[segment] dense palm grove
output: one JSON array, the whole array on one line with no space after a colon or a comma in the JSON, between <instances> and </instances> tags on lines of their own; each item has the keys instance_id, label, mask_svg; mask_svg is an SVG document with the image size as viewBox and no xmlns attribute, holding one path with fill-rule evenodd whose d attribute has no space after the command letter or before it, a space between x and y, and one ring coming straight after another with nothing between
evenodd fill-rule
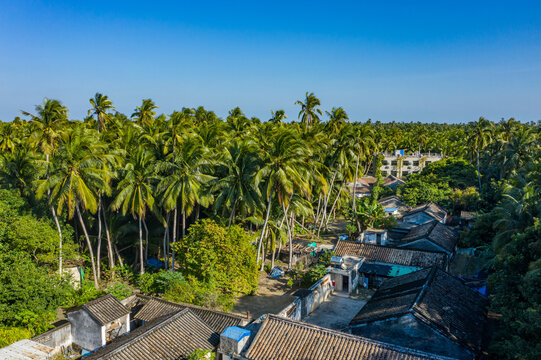
<instances>
[{"instance_id":1,"label":"dense palm grove","mask_svg":"<svg viewBox=\"0 0 541 360\"><path fill-rule=\"evenodd\" d=\"M461 239L463 247L477 247L488 260L491 309L503 317L491 348L499 358L533 359L541 353L541 223L541 157L539 124L522 124L511 119L494 123L483 118L468 124L443 124L354 122L340 106L323 113L319 99L309 92L298 102L300 113L288 122L283 110L272 111L268 122L246 116L238 107L230 111L225 121L203 108L183 108L169 115L159 114L155 102L145 98L130 116L117 112L108 97L97 93L89 102L88 118L78 121L69 118L68 109L56 100L47 100L9 123L0 123L0 242L2 260L0 264L0 336L9 338L51 320L52 308L77 304L107 289L118 278L147 292L168 293L174 299L206 304L213 294L221 294L210 305L227 307L237 294L255 292L258 271L263 269L265 258L274 263L278 249L290 246L295 233L308 232L316 236L324 232L337 213L349 218L356 232L378 220L382 215L374 200L355 201L348 194L346 184L378 167L381 160L376 154L404 148L407 152L438 152L448 159L426 167L422 174L409 176L408 183L398 190L411 205L434 199L453 211L468 210L480 213L474 227ZM95 291L86 284L76 291L56 276L64 266L85 265ZM151 276L145 273L146 260L155 257L163 261L170 270ZM43 295L39 301L17 289L22 283L30 293L42 288ZM224 275L242 263L241 271L228 278ZM168 280L183 278L172 287Z\"/></svg>"}]
</instances>

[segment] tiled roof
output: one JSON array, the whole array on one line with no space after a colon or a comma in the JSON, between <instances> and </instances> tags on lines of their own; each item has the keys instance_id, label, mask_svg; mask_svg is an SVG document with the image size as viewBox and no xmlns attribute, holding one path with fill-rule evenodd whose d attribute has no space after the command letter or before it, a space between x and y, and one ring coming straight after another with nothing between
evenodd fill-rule
<instances>
[{"instance_id":1,"label":"tiled roof","mask_svg":"<svg viewBox=\"0 0 541 360\"><path fill-rule=\"evenodd\" d=\"M390 176L385 177L383 182L383 186L389 186L396 183L401 184L405 184L405 181L392 175L388 175Z\"/></svg>"},{"instance_id":2,"label":"tiled roof","mask_svg":"<svg viewBox=\"0 0 541 360\"><path fill-rule=\"evenodd\" d=\"M362 360L368 359L375 360L412 360L449 359L443 357L380 342L364 338L302 322L279 317L274 315L267 316L245 355L245 359L252 360Z\"/></svg>"},{"instance_id":3,"label":"tiled roof","mask_svg":"<svg viewBox=\"0 0 541 360\"><path fill-rule=\"evenodd\" d=\"M403 203L397 195L393 195L382 198L379 199L378 202L382 207L387 208L391 207L400 208L405 208L407 207L405 203Z\"/></svg>"},{"instance_id":4,"label":"tiled roof","mask_svg":"<svg viewBox=\"0 0 541 360\"><path fill-rule=\"evenodd\" d=\"M402 239L403 246L411 242L419 239L426 238L430 241L449 252L454 252L458 241L459 235L455 230L435 220L428 223L412 228L408 234Z\"/></svg>"},{"instance_id":5,"label":"tiled roof","mask_svg":"<svg viewBox=\"0 0 541 360\"><path fill-rule=\"evenodd\" d=\"M418 206L412 209L404 215L404 217L412 215L419 212L423 212L432 217L436 220L441 222L445 217L447 215L447 211L443 208L437 204L433 202L429 202L429 203Z\"/></svg>"},{"instance_id":6,"label":"tiled roof","mask_svg":"<svg viewBox=\"0 0 541 360\"><path fill-rule=\"evenodd\" d=\"M444 268L448 257L443 253L431 252L425 251L381 246L350 241L339 240L335 247L334 251L337 256L350 256L363 257L367 260L373 262L385 263L426 268L436 265Z\"/></svg>"},{"instance_id":7,"label":"tiled roof","mask_svg":"<svg viewBox=\"0 0 541 360\"><path fill-rule=\"evenodd\" d=\"M163 316L169 315L183 309L188 308L219 334L221 334L225 328L232 326L241 326L248 320L240 316L218 311L212 310L189 304L171 302L155 298L148 298L148 300L144 306L137 313L134 318L143 321L148 322Z\"/></svg>"},{"instance_id":8,"label":"tiled roof","mask_svg":"<svg viewBox=\"0 0 541 360\"><path fill-rule=\"evenodd\" d=\"M121 318L126 315L130 313L130 310L111 294L108 294L104 296L83 305L82 306L72 310L70 312L77 310L83 309L88 312L93 319L103 326L113 321Z\"/></svg>"},{"instance_id":9,"label":"tiled roof","mask_svg":"<svg viewBox=\"0 0 541 360\"><path fill-rule=\"evenodd\" d=\"M23 339L1 349L0 350L0 359L5 360L47 360L51 358L55 350L47 346L31 340Z\"/></svg>"},{"instance_id":10,"label":"tiled roof","mask_svg":"<svg viewBox=\"0 0 541 360\"><path fill-rule=\"evenodd\" d=\"M117 338L107 345L86 358L88 360L175 360L186 359L196 349L214 350L219 342L219 336L197 316L188 309L184 309L169 316L162 317L142 326L127 334Z\"/></svg>"},{"instance_id":11,"label":"tiled roof","mask_svg":"<svg viewBox=\"0 0 541 360\"><path fill-rule=\"evenodd\" d=\"M411 314L443 335L476 351L480 349L482 330L486 316L487 299L476 291L463 284L461 280L435 267L398 277L386 280L351 322L350 325L357 325L396 317L406 314Z\"/></svg>"}]
</instances>

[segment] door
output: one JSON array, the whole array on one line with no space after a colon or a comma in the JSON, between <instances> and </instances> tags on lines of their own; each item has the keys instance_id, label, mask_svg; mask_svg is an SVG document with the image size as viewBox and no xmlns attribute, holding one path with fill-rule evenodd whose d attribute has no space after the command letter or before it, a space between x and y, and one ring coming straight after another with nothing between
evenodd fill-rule
<instances>
[{"instance_id":1,"label":"door","mask_svg":"<svg viewBox=\"0 0 541 360\"><path fill-rule=\"evenodd\" d=\"M349 292L349 276L342 276L342 291L347 292Z\"/></svg>"}]
</instances>

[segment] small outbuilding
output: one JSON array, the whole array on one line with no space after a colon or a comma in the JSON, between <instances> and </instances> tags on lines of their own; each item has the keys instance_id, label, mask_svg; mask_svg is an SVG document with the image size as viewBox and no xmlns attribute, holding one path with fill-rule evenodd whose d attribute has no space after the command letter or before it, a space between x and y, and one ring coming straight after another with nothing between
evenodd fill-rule
<instances>
[{"instance_id":1,"label":"small outbuilding","mask_svg":"<svg viewBox=\"0 0 541 360\"><path fill-rule=\"evenodd\" d=\"M434 220L411 229L407 235L402 238L398 247L403 248L429 251L446 253L451 260L456 252L459 238L459 234L456 230L437 221Z\"/></svg>"},{"instance_id":2,"label":"small outbuilding","mask_svg":"<svg viewBox=\"0 0 541 360\"><path fill-rule=\"evenodd\" d=\"M418 206L412 209L406 213L402 216L402 221L407 223L411 223L417 225L422 225L428 222L435 220L443 224L446 222L448 214L444 208L434 202L430 202L423 205Z\"/></svg>"},{"instance_id":3,"label":"small outbuilding","mask_svg":"<svg viewBox=\"0 0 541 360\"><path fill-rule=\"evenodd\" d=\"M109 294L85 304L68 312L67 317L71 325L72 339L73 343L88 351L92 351L105 345L117 337L130 331L130 310L111 294Z\"/></svg>"}]
</instances>

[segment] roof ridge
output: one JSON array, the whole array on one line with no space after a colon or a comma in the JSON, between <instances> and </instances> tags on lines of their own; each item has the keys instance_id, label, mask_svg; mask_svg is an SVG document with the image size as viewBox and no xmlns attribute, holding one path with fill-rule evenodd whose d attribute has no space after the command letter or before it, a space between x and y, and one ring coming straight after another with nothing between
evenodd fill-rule
<instances>
[{"instance_id":1,"label":"roof ridge","mask_svg":"<svg viewBox=\"0 0 541 360\"><path fill-rule=\"evenodd\" d=\"M432 266L429 273L428 273L425 284L424 284L419 293L419 294L413 302L409 309L410 311L414 311L415 306L420 302L426 292L427 287L430 285L434 278L437 270L437 266Z\"/></svg>"},{"instance_id":2,"label":"roof ridge","mask_svg":"<svg viewBox=\"0 0 541 360\"><path fill-rule=\"evenodd\" d=\"M206 327L213 331L210 327L188 308L185 308L175 313L170 316L163 316L159 318L154 321L147 324L148 328L135 335L130 341L127 341L116 348L112 349L104 354L105 355L113 354L117 353L121 350L123 350L134 342L138 340L144 336L147 336L160 329L157 327L160 325L166 324L176 319L182 315L188 314L188 313L192 315ZM108 349L106 348L112 344L107 344L103 349ZM128 336L134 332L123 335ZM144 325L136 329L142 329ZM123 339L121 337L117 339Z\"/></svg>"},{"instance_id":3,"label":"roof ridge","mask_svg":"<svg viewBox=\"0 0 541 360\"><path fill-rule=\"evenodd\" d=\"M313 329L322 331L326 333L353 340L360 341L389 349L394 351L411 353L416 355L428 357L434 359L434 356L437 356L437 359L448 360L446 359L454 360L451 358L421 351L398 345L388 343L361 336L354 335L337 330L331 329L308 323L278 316L274 314L269 314L265 322L266 323L272 318L284 322L290 323L290 324L308 329ZM258 330L258 334L262 331L265 324ZM255 337L252 343L255 343L256 338Z\"/></svg>"},{"instance_id":4,"label":"roof ridge","mask_svg":"<svg viewBox=\"0 0 541 360\"><path fill-rule=\"evenodd\" d=\"M148 297L149 301L153 300L172 305L179 306L190 309L198 309L212 312L227 316L236 318L245 320L246 318L236 314L225 312L218 310L211 309L204 307L192 304L176 302L168 300L163 299L158 297Z\"/></svg>"}]
</instances>

